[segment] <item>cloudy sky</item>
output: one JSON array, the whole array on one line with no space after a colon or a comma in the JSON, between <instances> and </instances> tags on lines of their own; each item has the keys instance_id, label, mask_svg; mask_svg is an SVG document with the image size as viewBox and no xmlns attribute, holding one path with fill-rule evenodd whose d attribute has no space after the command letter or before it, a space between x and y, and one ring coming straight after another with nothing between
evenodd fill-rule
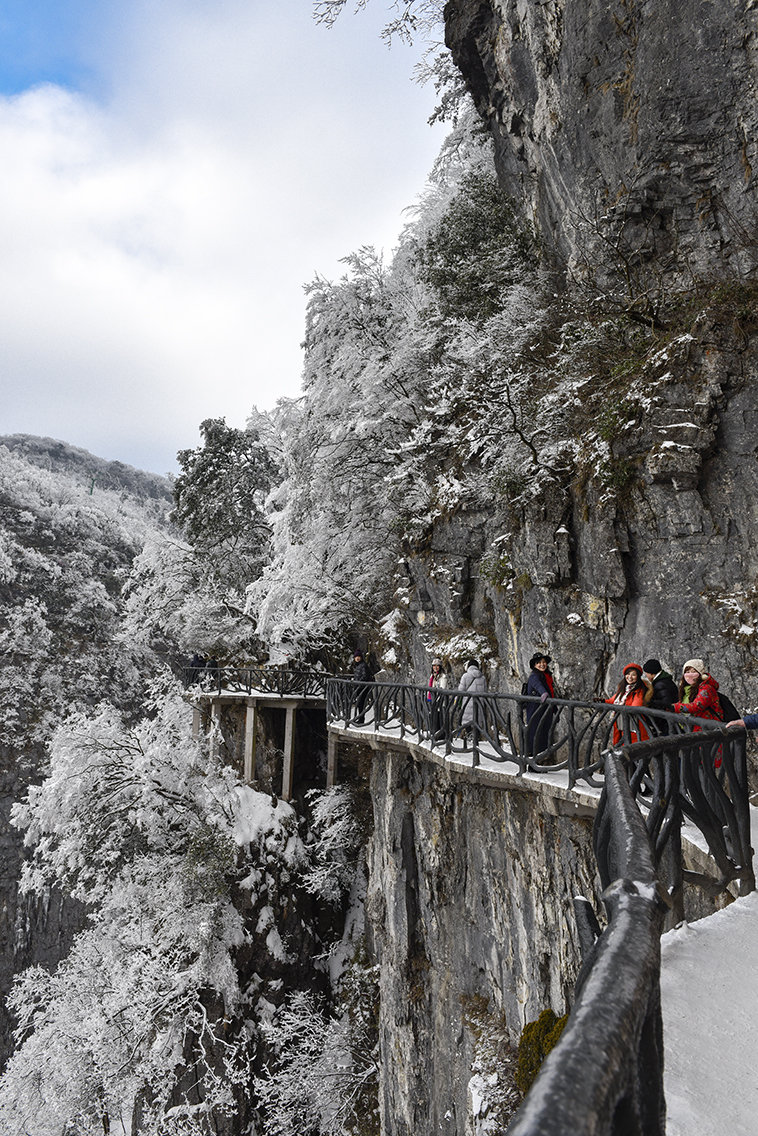
<instances>
[{"instance_id":1,"label":"cloudy sky","mask_svg":"<svg viewBox=\"0 0 758 1136\"><path fill-rule=\"evenodd\" d=\"M303 285L315 275L340 276L339 258L367 243L390 251L439 149L445 130L427 126L435 92L412 81L421 48L385 47L378 33L389 15L389 0L374 0L358 15L348 8L331 30L314 23L309 0L5 0L0 7L0 246L0 432L48 435L157 473L173 470L176 449L197 444L199 421L214 416L241 427L254 404L264 409L299 390L304 309Z\"/></svg>"}]
</instances>

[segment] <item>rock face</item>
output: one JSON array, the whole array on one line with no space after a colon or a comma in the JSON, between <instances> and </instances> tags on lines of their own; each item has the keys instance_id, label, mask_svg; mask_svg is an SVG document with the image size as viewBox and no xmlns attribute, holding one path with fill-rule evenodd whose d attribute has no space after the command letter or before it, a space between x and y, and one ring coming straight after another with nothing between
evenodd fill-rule
<instances>
[{"instance_id":1,"label":"rock face","mask_svg":"<svg viewBox=\"0 0 758 1136\"><path fill-rule=\"evenodd\" d=\"M487 1034L502 1029L515 1041L524 1025L549 1005L559 1014L564 1011L580 961L570 899L578 892L597 899L590 819L551 815L541 794L492 788L406 754L383 748L374 754L371 786L375 820L367 911L380 964L382 1070L380 1092L383 1134L405 1136L421 1132L458 1133L466 1132L470 1108L467 1092L477 1043L477 1028Z\"/></svg>"},{"instance_id":2,"label":"rock face","mask_svg":"<svg viewBox=\"0 0 758 1136\"><path fill-rule=\"evenodd\" d=\"M445 9L447 42L495 142L499 175L505 191L532 219L556 273L551 352L534 372L532 391L546 399L524 407L524 429L544 428L517 479L437 522L426 541L407 550L403 586L410 671L424 675L432 654L445 654L457 675L465 662L462 630L471 632L495 690L518 691L535 648L551 652L560 692L571 697L603 696L615 689L623 664L658 656L678 678L683 660L699 656L742 710L758 702L758 553L755 536L758 526L758 288L755 273L758 210L753 177L758 109L756 74L758 5L754 1L594 0L450 0ZM571 352L570 339L578 334L588 341L583 355Z\"/></svg>"},{"instance_id":3,"label":"rock face","mask_svg":"<svg viewBox=\"0 0 758 1136\"><path fill-rule=\"evenodd\" d=\"M625 258L636 268L647 259L677 259L681 271L728 265L743 271L755 265L756 204L753 189L758 119L756 87L758 5L750 0L594 0L450 0L445 9L447 42L496 144L498 166L506 191L525 202L543 237L571 270L589 268L598 250L603 261L611 251L619 269Z\"/></svg>"},{"instance_id":4,"label":"rock face","mask_svg":"<svg viewBox=\"0 0 758 1136\"><path fill-rule=\"evenodd\" d=\"M623 663L658 656L677 673L687 657L704 657L716 678L741 708L755 705L758 673L755 650L758 621L758 465L755 441L758 428L758 338L750 329L743 335L712 320L701 320L691 333L675 338L646 371L644 387L637 383L607 404L609 443L599 451L591 477L576 476L543 487L508 507L463 514L436 529L430 546L406 559L415 672L423 674L428 641L439 645L447 626L470 627L491 638L501 669L489 672L491 686L517 691L535 647L553 654L560 689L568 697L592 697L615 687ZM508 575L498 579L491 573L493 549L507 549ZM619 490L614 478L628 479ZM452 658L456 670L463 658Z\"/></svg>"}]
</instances>

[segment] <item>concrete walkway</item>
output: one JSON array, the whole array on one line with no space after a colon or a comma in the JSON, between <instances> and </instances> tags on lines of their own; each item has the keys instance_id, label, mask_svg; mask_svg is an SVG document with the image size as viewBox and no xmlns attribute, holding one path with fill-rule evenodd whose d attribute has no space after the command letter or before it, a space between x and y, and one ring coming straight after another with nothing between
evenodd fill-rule
<instances>
[{"instance_id":1,"label":"concrete walkway","mask_svg":"<svg viewBox=\"0 0 758 1136\"><path fill-rule=\"evenodd\" d=\"M751 894L707 918L663 935L661 985L664 1029L665 1087L668 1116L666 1136L758 1136L758 893ZM753 808L753 848L758 847L756 813Z\"/></svg>"}]
</instances>

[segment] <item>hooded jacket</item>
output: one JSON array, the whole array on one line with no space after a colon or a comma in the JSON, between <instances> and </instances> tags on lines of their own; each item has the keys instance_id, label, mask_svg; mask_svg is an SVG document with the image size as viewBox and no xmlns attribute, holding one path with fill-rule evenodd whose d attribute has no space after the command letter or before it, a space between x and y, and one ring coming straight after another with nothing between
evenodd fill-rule
<instances>
[{"instance_id":1,"label":"hooded jacket","mask_svg":"<svg viewBox=\"0 0 758 1136\"><path fill-rule=\"evenodd\" d=\"M673 708L676 713L686 713L700 718L723 721L723 714L718 696L719 685L709 674L702 674L694 701L679 701L675 703ZM700 729L696 725L695 730Z\"/></svg>"},{"instance_id":2,"label":"hooded jacket","mask_svg":"<svg viewBox=\"0 0 758 1136\"><path fill-rule=\"evenodd\" d=\"M653 687L649 680L642 673L641 668L636 664L627 664L624 668L624 675L632 667L640 672L643 689L635 689L628 692L624 690L619 694L605 700L608 704L622 705L626 707L647 706L653 697ZM629 739L630 743L647 740L649 736L643 725L637 722L636 718L632 718L630 724ZM625 743L622 731L614 721L613 730L613 742L615 746Z\"/></svg>"},{"instance_id":3,"label":"hooded jacket","mask_svg":"<svg viewBox=\"0 0 758 1136\"><path fill-rule=\"evenodd\" d=\"M467 692L471 694L477 694L487 692L487 682L479 667L469 666L462 676L458 689L461 692ZM461 722L462 726L469 726L474 720L475 701L467 697L462 713Z\"/></svg>"}]
</instances>

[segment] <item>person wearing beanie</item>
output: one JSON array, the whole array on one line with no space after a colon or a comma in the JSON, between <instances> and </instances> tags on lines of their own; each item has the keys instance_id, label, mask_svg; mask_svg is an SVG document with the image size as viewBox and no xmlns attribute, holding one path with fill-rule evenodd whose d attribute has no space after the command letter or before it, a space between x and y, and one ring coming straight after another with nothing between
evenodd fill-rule
<instances>
[{"instance_id":1,"label":"person wearing beanie","mask_svg":"<svg viewBox=\"0 0 758 1136\"><path fill-rule=\"evenodd\" d=\"M704 661L700 658L691 658L683 663L681 680L679 684L678 699L673 708L676 713L685 713L700 718L723 721L723 713L718 695L719 685L708 672ZM695 725L694 730L701 729Z\"/></svg>"},{"instance_id":2,"label":"person wearing beanie","mask_svg":"<svg viewBox=\"0 0 758 1136\"><path fill-rule=\"evenodd\" d=\"M435 689L448 689L448 677L443 666L443 659L436 657L432 659L431 673L427 683L429 690L427 697L428 701L432 701L432 691Z\"/></svg>"},{"instance_id":3,"label":"person wearing beanie","mask_svg":"<svg viewBox=\"0 0 758 1136\"><path fill-rule=\"evenodd\" d=\"M438 697L437 692L448 688L448 677L443 665L443 661L439 656L432 659L431 672L427 684L427 698L430 720L430 736L434 742L439 739L444 701Z\"/></svg>"},{"instance_id":4,"label":"person wearing beanie","mask_svg":"<svg viewBox=\"0 0 758 1136\"><path fill-rule=\"evenodd\" d=\"M355 701L356 716L354 720L355 724L363 725L365 718L365 709L371 688L368 684L374 682L374 677L362 651L357 649L353 652L353 679L361 685L358 690Z\"/></svg>"},{"instance_id":5,"label":"person wearing beanie","mask_svg":"<svg viewBox=\"0 0 758 1136\"><path fill-rule=\"evenodd\" d=\"M534 702L525 703L527 726L527 753L532 756L545 750L549 744L550 729L555 715L555 708L544 705L547 700L556 697L556 690L553 677L549 667L552 660L550 656L536 651L530 660L530 672L525 691L526 695L540 698L540 703Z\"/></svg>"},{"instance_id":6,"label":"person wearing beanie","mask_svg":"<svg viewBox=\"0 0 758 1136\"><path fill-rule=\"evenodd\" d=\"M648 705L652 709L671 711L674 704L678 699L678 690L671 674L663 669L661 662L656 658L652 658L643 663L643 674L652 684L652 696Z\"/></svg>"},{"instance_id":7,"label":"person wearing beanie","mask_svg":"<svg viewBox=\"0 0 758 1136\"><path fill-rule=\"evenodd\" d=\"M643 667L637 663L629 663L624 666L621 679L614 695L606 700L607 703L619 706L631 707L648 705L653 695L652 683L643 674ZM613 722L613 745L629 744L648 739L648 734L641 722L636 717L624 715ZM622 728L619 728L618 721L622 721Z\"/></svg>"}]
</instances>

